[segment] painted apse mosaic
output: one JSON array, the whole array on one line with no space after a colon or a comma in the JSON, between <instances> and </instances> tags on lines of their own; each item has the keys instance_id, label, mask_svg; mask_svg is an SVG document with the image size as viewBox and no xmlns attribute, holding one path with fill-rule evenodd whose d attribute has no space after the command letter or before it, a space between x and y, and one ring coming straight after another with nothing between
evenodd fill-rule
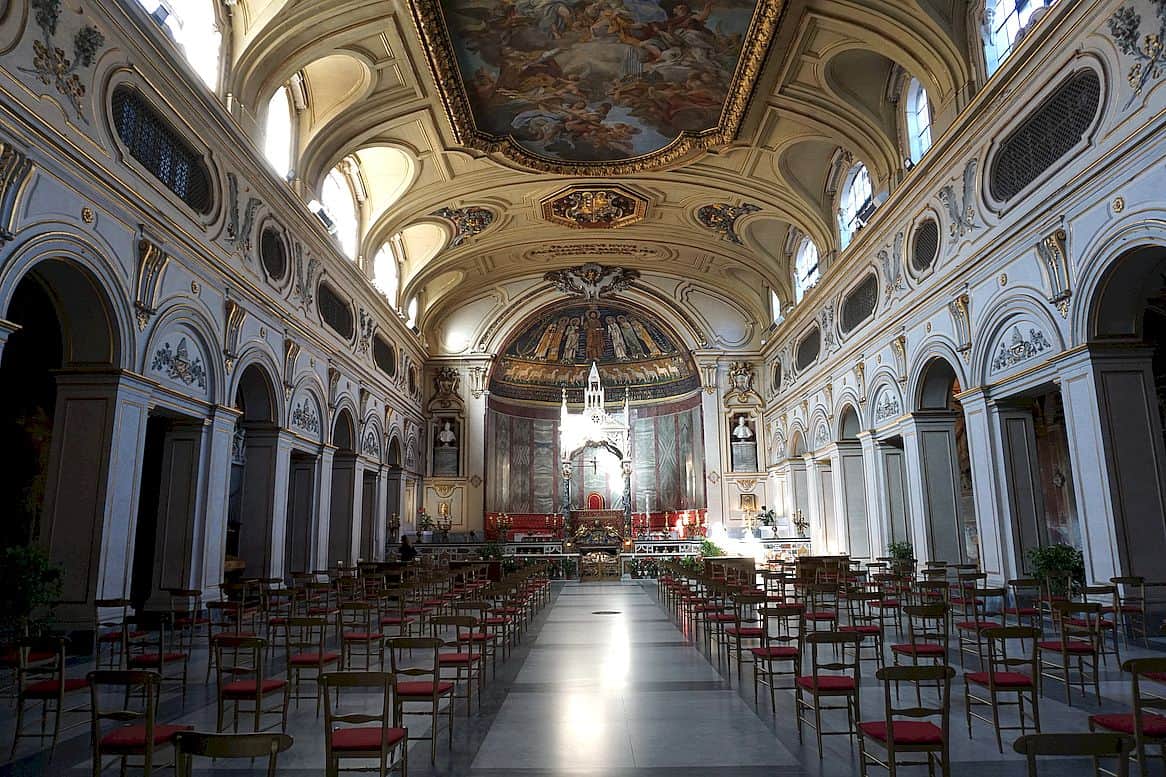
<instances>
[{"instance_id":1,"label":"painted apse mosaic","mask_svg":"<svg viewBox=\"0 0 1166 777\"><path fill-rule=\"evenodd\" d=\"M728 141L735 133L781 9L781 0L421 0L415 8L415 16L462 139L482 147L494 143L523 162L542 169L646 159L665 151L683 151Z\"/></svg>"},{"instance_id":2,"label":"painted apse mosaic","mask_svg":"<svg viewBox=\"0 0 1166 777\"><path fill-rule=\"evenodd\" d=\"M567 386L572 400L582 389L592 362L597 363L606 389L608 402L622 402L628 390L632 401L679 396L699 388L699 379L686 352L651 319L631 310L604 303L570 305L541 315L530 322L508 345L492 376L491 393L506 398L559 403L562 387Z\"/></svg>"}]
</instances>

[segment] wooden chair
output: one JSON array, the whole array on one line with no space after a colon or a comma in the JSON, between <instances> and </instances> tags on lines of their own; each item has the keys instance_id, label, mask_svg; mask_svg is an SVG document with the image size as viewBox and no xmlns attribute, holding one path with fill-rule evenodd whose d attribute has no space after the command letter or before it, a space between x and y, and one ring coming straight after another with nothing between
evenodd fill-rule
<instances>
[{"instance_id":1,"label":"wooden chair","mask_svg":"<svg viewBox=\"0 0 1166 777\"><path fill-rule=\"evenodd\" d=\"M280 731L286 730L287 712L290 699L288 679L265 677L265 666L266 640L256 637L237 637L230 635L220 635L215 638L214 646L216 665L217 689L217 731L223 731L227 704L232 705L232 726L234 732L238 732L240 712L249 712L253 717L254 732L261 732L261 719L263 714L280 714ZM264 707L264 700L277 694L281 701L277 706ZM250 702L252 706L248 711L242 708L243 702Z\"/></svg>"},{"instance_id":2,"label":"wooden chair","mask_svg":"<svg viewBox=\"0 0 1166 777\"><path fill-rule=\"evenodd\" d=\"M962 667L965 654L976 655L980 668L985 666L983 630L1000 627L1001 622L989 617L989 602L994 600L1004 602L1008 591L1004 588L975 586L964 587L959 605L960 611L953 615L959 640L959 653ZM976 575L977 582L982 579L983 575Z\"/></svg>"},{"instance_id":3,"label":"wooden chair","mask_svg":"<svg viewBox=\"0 0 1166 777\"><path fill-rule=\"evenodd\" d=\"M1040 603L1042 590L1040 580L1033 578L1016 578L1008 581L1008 587L1011 591L1011 603L1003 607L1004 625L1008 625L1009 618L1014 620L1016 626L1027 625L1042 630Z\"/></svg>"},{"instance_id":4,"label":"wooden chair","mask_svg":"<svg viewBox=\"0 0 1166 777\"><path fill-rule=\"evenodd\" d=\"M191 651L196 637L209 626L209 618L202 604L203 593L200 589L178 588L166 588L165 591L169 597L170 612L175 636L175 643L179 650Z\"/></svg>"},{"instance_id":5,"label":"wooden chair","mask_svg":"<svg viewBox=\"0 0 1166 777\"><path fill-rule=\"evenodd\" d=\"M733 623L725 627L723 632L726 661L735 656L738 682L742 681L744 659L747 649L761 643L764 628L759 625L759 617L756 612L758 608L766 604L767 600L765 593L740 593L732 596Z\"/></svg>"},{"instance_id":6,"label":"wooden chair","mask_svg":"<svg viewBox=\"0 0 1166 777\"><path fill-rule=\"evenodd\" d=\"M864 648L870 651L870 655L861 658L875 661L877 669L885 664L883 641L885 624L881 604L884 600L884 595L881 591L850 590L846 597L848 624L838 626L838 631L859 633L861 639L858 647L860 654Z\"/></svg>"},{"instance_id":7,"label":"wooden chair","mask_svg":"<svg viewBox=\"0 0 1166 777\"><path fill-rule=\"evenodd\" d=\"M193 757L254 759L267 757L267 777L274 777L278 774L277 763L279 754L288 750L294 744L294 738L284 733L250 733L236 734L189 732L179 732L174 738L176 757L176 777L191 777Z\"/></svg>"},{"instance_id":8,"label":"wooden chair","mask_svg":"<svg viewBox=\"0 0 1166 777\"><path fill-rule=\"evenodd\" d=\"M985 671L965 673L965 707L969 738L972 738L972 717L992 723L995 731L999 751L1003 753L1002 730L1020 730L1022 734L1027 733L1027 722L1031 719L1035 731L1040 732L1039 703L1039 671L1036 645L1040 638L1040 630L1030 626L1012 626L987 629L981 634L986 642L987 662ZM999 709L1005 706L1017 706L1019 726L1001 727ZM1024 655L1009 655L1009 639L1018 641ZM973 713L973 706L990 706L991 719ZM1015 694L1015 701L1002 701L1000 697ZM1031 718L1024 708L1027 695Z\"/></svg>"},{"instance_id":9,"label":"wooden chair","mask_svg":"<svg viewBox=\"0 0 1166 777\"><path fill-rule=\"evenodd\" d=\"M949 620L949 609L947 604L908 605L903 608L907 620L908 642L890 645L895 664L899 664L900 657L909 658L912 665L919 665L921 659L941 664L946 663L950 639Z\"/></svg>"},{"instance_id":10,"label":"wooden chair","mask_svg":"<svg viewBox=\"0 0 1166 777\"><path fill-rule=\"evenodd\" d=\"M395 766L400 765L401 777L407 777L408 730L396 725L392 700L393 674L384 672L326 672L319 677L325 704L325 735L326 777L339 777L342 759L378 760L377 774L386 777ZM365 704L358 711L343 713L339 710L343 691L375 691L380 700L379 711L370 711Z\"/></svg>"},{"instance_id":11,"label":"wooden chair","mask_svg":"<svg viewBox=\"0 0 1166 777\"><path fill-rule=\"evenodd\" d=\"M803 639L811 659L811 674L798 676L795 680L795 701L797 730L801 742L803 724L811 725L815 730L820 759L823 756L823 735L844 735L854 737L857 733L856 725L860 714L860 663L857 648L861 638L858 634L833 631L808 631ZM846 709L848 725L846 730L822 731L822 710ZM844 704L828 706L822 702L829 699L841 699ZM823 658L824 649L832 653L833 659ZM804 717L807 711L813 711L813 720ZM851 659L848 648L854 651Z\"/></svg>"},{"instance_id":12,"label":"wooden chair","mask_svg":"<svg viewBox=\"0 0 1166 777\"><path fill-rule=\"evenodd\" d=\"M1133 746L1132 738L1115 734L1074 732L1070 733L1046 733L1021 736L1013 742L1013 750L1027 758L1028 777L1038 777L1037 757L1092 757L1095 775L1107 774L1117 777L1129 777L1129 756ZM1116 758L1116 771L1104 771L1099 760L1103 758Z\"/></svg>"},{"instance_id":13,"label":"wooden chair","mask_svg":"<svg viewBox=\"0 0 1166 777\"><path fill-rule=\"evenodd\" d=\"M144 632L129 630L126 625L132 605L129 599L116 598L95 600L94 664L97 669L118 669L123 667L127 656L129 643L146 637Z\"/></svg>"},{"instance_id":14,"label":"wooden chair","mask_svg":"<svg viewBox=\"0 0 1166 777\"><path fill-rule=\"evenodd\" d=\"M128 632L144 634L141 638L130 642L125 667L132 670L154 671L159 674L163 683L172 682L181 684L183 705L186 699L190 654L188 650L175 649L171 615L167 613L131 616L126 619Z\"/></svg>"},{"instance_id":15,"label":"wooden chair","mask_svg":"<svg viewBox=\"0 0 1166 777\"><path fill-rule=\"evenodd\" d=\"M1082 588L1083 601L1093 601L1102 605L1098 618L1098 627L1101 631L1103 636L1099 643L1102 660L1106 661L1105 656L1112 653L1117 664L1121 663L1119 639L1119 626L1120 620L1114 612L1114 604L1118 595L1117 586L1112 584L1087 585ZM1104 637L1107 631L1112 639L1112 649L1108 649ZM1079 626L1089 626L1087 622L1080 620L1073 624Z\"/></svg>"},{"instance_id":16,"label":"wooden chair","mask_svg":"<svg viewBox=\"0 0 1166 777\"><path fill-rule=\"evenodd\" d=\"M815 630L835 630L839 620L838 587L836 583L819 583L810 584L806 588L806 611L804 616L808 629Z\"/></svg>"},{"instance_id":17,"label":"wooden chair","mask_svg":"<svg viewBox=\"0 0 1166 777\"><path fill-rule=\"evenodd\" d=\"M1166 673L1166 658L1155 657L1128 660L1122 664L1122 670L1130 673L1132 680L1132 712L1126 713L1090 715L1089 722L1091 730L1101 729L1108 732L1132 736L1134 740L1134 752L1141 776L1146 777L1148 773L1147 747L1157 746L1161 757L1166 761L1166 713L1166 699L1147 692L1141 687L1141 680L1146 677L1159 682Z\"/></svg>"},{"instance_id":18,"label":"wooden chair","mask_svg":"<svg viewBox=\"0 0 1166 777\"><path fill-rule=\"evenodd\" d=\"M441 678L439 660L440 650L444 643L442 639L434 637L394 637L388 639L388 650L394 683L393 699L394 705L394 721L398 724L403 724L405 715L428 715L431 719L429 735L424 737L408 737L409 740L428 739L431 743L431 762L435 764L439 706L442 700L448 700L447 717L448 745L452 747L455 683ZM414 650L421 651L420 660L406 662L405 652L411 655ZM420 704L423 711L417 711Z\"/></svg>"},{"instance_id":19,"label":"wooden chair","mask_svg":"<svg viewBox=\"0 0 1166 777\"><path fill-rule=\"evenodd\" d=\"M363 670L369 670L374 656L377 660L379 668L384 669L384 639L379 620L379 615L374 605L367 601L341 600L337 616L337 630L340 636L341 652L341 666L346 669L355 669L355 659L363 658Z\"/></svg>"},{"instance_id":20,"label":"wooden chair","mask_svg":"<svg viewBox=\"0 0 1166 777\"><path fill-rule=\"evenodd\" d=\"M1038 642L1042 677L1052 679L1064 683L1066 703L1071 706L1072 670L1075 666L1079 687L1084 695L1086 680L1091 680L1094 687L1097 703L1100 704L1099 663L1101 634L1100 604L1088 602L1082 603L1054 599L1051 603L1059 630L1059 639ZM1053 656L1058 660L1046 660L1045 655Z\"/></svg>"},{"instance_id":21,"label":"wooden chair","mask_svg":"<svg viewBox=\"0 0 1166 777\"><path fill-rule=\"evenodd\" d=\"M950 686L954 671L950 666L896 666L879 669L875 675L884 685L884 720L863 722L858 726L861 775L866 777L868 765L873 763L887 769L891 775L896 775L899 767L906 765L925 765L932 776L937 764L943 777L950 775L949 731L950 717ZM892 700L891 687L901 682L910 682L918 686L922 683L935 683L939 693L936 705L896 708ZM886 750L886 761L881 760L869 752L868 744L876 744ZM925 761L901 760L901 755L920 753L925 755ZM939 718L938 725L927 718Z\"/></svg>"},{"instance_id":22,"label":"wooden chair","mask_svg":"<svg viewBox=\"0 0 1166 777\"><path fill-rule=\"evenodd\" d=\"M295 701L297 709L301 699L315 698L317 717L320 710L320 698L319 677L332 666L339 664L342 655L338 652L326 649L328 622L325 617L289 617L283 625L287 676L290 687L290 699ZM306 679L317 683L312 697L300 693L300 685ZM311 676L304 678L304 672L313 672Z\"/></svg>"},{"instance_id":23,"label":"wooden chair","mask_svg":"<svg viewBox=\"0 0 1166 777\"><path fill-rule=\"evenodd\" d=\"M456 686L462 686L464 681L465 693L454 697L465 699L467 718L471 713L475 684L478 689L479 703L484 684L484 654L479 650L473 636L479 629L478 619L468 616L435 615L430 618L432 636L440 638L446 628L452 631L452 639L443 639L443 647L451 649L439 653L438 663L441 670L454 672L453 677L443 676L444 679L452 679Z\"/></svg>"},{"instance_id":24,"label":"wooden chair","mask_svg":"<svg viewBox=\"0 0 1166 777\"><path fill-rule=\"evenodd\" d=\"M217 636L222 635L230 635L237 638L248 638L260 636L255 630L245 630L243 626L247 619L244 613L244 606L241 602L221 601L209 601L206 605L208 616L207 632L208 640L208 661L205 682L209 683L214 667L215 654L214 643Z\"/></svg>"},{"instance_id":25,"label":"wooden chair","mask_svg":"<svg viewBox=\"0 0 1166 777\"><path fill-rule=\"evenodd\" d=\"M18 660L17 679L17 707L11 756L15 756L18 744L22 738L47 739L51 740L49 756L51 760L62 726L62 717L67 713L84 711L83 707L65 708L67 695L89 688L89 681L84 678L67 678L66 673L66 639L61 637L25 637L18 640L16 646ZM25 708L29 702L41 703L40 730L36 733L24 731ZM52 715L52 732L48 731L48 716Z\"/></svg>"},{"instance_id":26,"label":"wooden chair","mask_svg":"<svg viewBox=\"0 0 1166 777\"><path fill-rule=\"evenodd\" d=\"M757 705L759 686L763 684L768 687L772 711L776 714L775 692L777 678L784 676L795 678L801 675L802 638L805 631L802 608L795 604L769 604L758 609L761 630L761 646L752 648L754 684L754 701ZM788 663L788 670L782 671L775 667ZM794 690L792 683L787 690Z\"/></svg>"},{"instance_id":27,"label":"wooden chair","mask_svg":"<svg viewBox=\"0 0 1166 777\"><path fill-rule=\"evenodd\" d=\"M156 752L172 745L176 733L192 729L186 725L168 725L156 723L156 708L161 676L152 671L98 670L89 673L87 677L91 694L92 725L91 740L93 751L93 777L98 777L105 768L104 758L112 756L119 760L122 775L131 766L140 767L147 776L153 773ZM107 708L103 706L103 698L113 696L124 700L120 706ZM130 699L136 695L142 699L142 709L130 709ZM120 724L107 731L103 731L106 720ZM142 759L140 764L129 764L130 757Z\"/></svg>"},{"instance_id":28,"label":"wooden chair","mask_svg":"<svg viewBox=\"0 0 1166 777\"><path fill-rule=\"evenodd\" d=\"M1148 639L1148 626L1149 622L1146 603L1146 582L1143 576L1119 576L1110 578L1110 582L1116 587L1114 602L1107 608L1103 606L1103 613L1111 614L1114 619L1119 621L1124 633L1130 635L1140 632L1143 643Z\"/></svg>"}]
</instances>

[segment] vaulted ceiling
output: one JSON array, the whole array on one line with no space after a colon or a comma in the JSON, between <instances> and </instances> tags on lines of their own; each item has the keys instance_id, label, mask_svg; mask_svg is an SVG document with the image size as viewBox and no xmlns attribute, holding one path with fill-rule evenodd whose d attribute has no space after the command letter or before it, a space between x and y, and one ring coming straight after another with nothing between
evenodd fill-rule
<instances>
[{"instance_id":1,"label":"vaulted ceiling","mask_svg":"<svg viewBox=\"0 0 1166 777\"><path fill-rule=\"evenodd\" d=\"M968 30L973 16L967 0L776 0L777 21L736 132L712 145L634 172L587 170L590 176L549 172L507 151L488 150L468 137L449 103L449 74L433 70L433 30L418 27L434 23L402 0L239 0L231 9L230 57L224 88L243 109L242 121L261 138L264 107L275 89L300 73L307 99L299 116L294 183L307 200L315 196L323 176L343 158L356 154L374 201L364 229L359 260L371 270L373 255L390 236L420 221L439 224L452 237L452 224L434 215L441 208L484 207L495 216L486 229L446 245L432 257L413 257L404 267L402 300L419 294L423 310L419 324L433 354L497 350L512 327L560 292L544 279L545 272L590 261L636 269L641 277L627 294L643 304L669 308L667 320L692 348L757 349L770 326L769 289L792 304L790 263L796 236L809 235L827 261L838 248L837 187L852 159L866 163L877 191L894 190L908 174L899 98L905 78L916 77L928 92L933 112L933 137L941 135L984 77ZM600 188L617 183L645 203L641 219L617 229L556 223L545 216L543 202L575 183ZM572 13L589 20L624 3L483 2L455 2L480 14L539 8L552 34ZM701 207L723 205L732 229L715 229ZM565 67L556 62L547 89L562 89ZM562 95L552 95L538 107L564 105ZM594 35L628 34L599 24ZM722 8L741 8L740 1L714 0ZM408 155L380 153L390 147Z\"/></svg>"}]
</instances>

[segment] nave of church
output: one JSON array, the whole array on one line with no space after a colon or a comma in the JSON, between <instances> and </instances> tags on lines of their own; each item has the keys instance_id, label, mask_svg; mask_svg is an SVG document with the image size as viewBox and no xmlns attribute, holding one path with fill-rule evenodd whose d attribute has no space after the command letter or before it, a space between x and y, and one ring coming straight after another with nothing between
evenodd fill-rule
<instances>
[{"instance_id":1,"label":"nave of church","mask_svg":"<svg viewBox=\"0 0 1166 777\"><path fill-rule=\"evenodd\" d=\"M332 775L354 764L383 774L666 773L799 769L828 775L910 771L1025 773L1112 771L1163 775L1166 761L1166 251L1166 0L9 0L0 3L0 589L0 774L263 772L274 755L280 769Z\"/></svg>"}]
</instances>

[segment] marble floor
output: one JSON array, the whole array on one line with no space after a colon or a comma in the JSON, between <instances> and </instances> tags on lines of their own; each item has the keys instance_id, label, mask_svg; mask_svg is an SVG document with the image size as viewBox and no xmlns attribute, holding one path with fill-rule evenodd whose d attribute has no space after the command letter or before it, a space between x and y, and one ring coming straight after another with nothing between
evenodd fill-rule
<instances>
[{"instance_id":1,"label":"marble floor","mask_svg":"<svg viewBox=\"0 0 1166 777\"><path fill-rule=\"evenodd\" d=\"M654 581L555 584L550 604L539 613L520 646L488 681L480 707L467 716L459 701L452 749L441 740L436 764L429 764L427 741L410 748L409 771L412 775L466 775L470 777L549 777L553 775L603 775L607 777L757 777L773 775L858 775L857 750L846 737L827 737L824 756L819 758L811 731L800 745L793 721L792 692L778 691L776 715L762 692L761 706L753 705L753 687L748 667L742 684L716 653L706 653L702 642L683 632L659 603ZM962 682L957 675L952 697L952 775L1019 777L1025 774L1024 762L1005 745L1005 754L998 753L990 726L976 721L970 740L963 718ZM92 772L86 717L76 714L66 721L77 725L64 735L51 761L37 745L22 743L14 759L0 764L0 775L80 775ZM1130 688L1111 660L1103 681L1101 706L1075 692L1072 707L1065 705L1062 686L1050 683L1040 703L1044 731L1086 731L1089 713L1127 709ZM288 730L296 744L280 759L280 775L323 775L322 720L307 703L289 717ZM201 685L202 672L196 660L185 705L177 694L165 695L159 717L213 730L215 717L213 685ZM247 777L264 773L259 763L218 761L199 764L196 773ZM883 695L874 676L863 679L863 717L881 720ZM1068 776L1093 773L1088 762L1049 763L1043 773ZM12 731L12 701L0 713L0 743L6 757ZM844 713L832 713L828 727L845 723ZM1166 774L1160 761L1151 764L1150 775ZM1127 655L1144 654L1144 650L1127 648Z\"/></svg>"}]
</instances>

